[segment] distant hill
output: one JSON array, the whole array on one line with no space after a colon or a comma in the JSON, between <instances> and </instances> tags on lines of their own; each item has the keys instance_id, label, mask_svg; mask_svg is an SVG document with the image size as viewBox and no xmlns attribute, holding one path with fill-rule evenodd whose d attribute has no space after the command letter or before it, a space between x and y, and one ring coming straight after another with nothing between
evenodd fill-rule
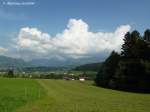
<instances>
[{"instance_id":1,"label":"distant hill","mask_svg":"<svg viewBox=\"0 0 150 112\"><path fill-rule=\"evenodd\" d=\"M67 68L59 67L48 67L42 66L44 67L40 66L38 67L26 67L22 68L22 71L27 72L46 72L58 70L65 70Z\"/></svg>"},{"instance_id":2,"label":"distant hill","mask_svg":"<svg viewBox=\"0 0 150 112\"><path fill-rule=\"evenodd\" d=\"M75 68L77 70L84 70L97 71L101 65L101 63L93 63L91 62L97 62L98 58L97 60L89 59L91 58L86 59L82 58L84 59L74 59L60 60L56 58L48 59L37 59L29 61L28 62L23 60L23 59L14 58L5 56L0 56L0 70L5 69L13 68L16 69L28 71L28 70L31 71L43 71L54 70L65 69L66 70L70 69L68 70ZM86 64L88 63L92 63L92 64ZM82 66L79 66L80 65Z\"/></svg>"},{"instance_id":3,"label":"distant hill","mask_svg":"<svg viewBox=\"0 0 150 112\"><path fill-rule=\"evenodd\" d=\"M42 67L40 66L45 67L60 67L60 68L64 67L70 69L72 69L78 66L83 65L90 63L98 64L95 62L97 62L101 59L95 58L80 58L78 59L68 58L64 60L61 60L57 58L51 58L49 59L34 59L29 62L30 65L32 65L32 67L40 67L38 66Z\"/></svg>"},{"instance_id":4,"label":"distant hill","mask_svg":"<svg viewBox=\"0 0 150 112\"><path fill-rule=\"evenodd\" d=\"M52 64L50 60L37 60L33 62L34 61L31 61L27 62L22 59L15 58L4 56L0 56L0 70L6 70L12 68L10 69L14 69L29 72L40 71L40 72L44 71L48 71L55 70L66 69L63 67L57 67L57 65L52 66L53 62Z\"/></svg>"},{"instance_id":5,"label":"distant hill","mask_svg":"<svg viewBox=\"0 0 150 112\"><path fill-rule=\"evenodd\" d=\"M4 56L0 56L0 69L4 69L15 68L20 68L28 66L28 63L26 62L22 59L13 58Z\"/></svg>"},{"instance_id":6,"label":"distant hill","mask_svg":"<svg viewBox=\"0 0 150 112\"><path fill-rule=\"evenodd\" d=\"M74 70L81 71L98 71L102 65L102 63L90 63L92 64L87 64L81 65L75 68Z\"/></svg>"}]
</instances>

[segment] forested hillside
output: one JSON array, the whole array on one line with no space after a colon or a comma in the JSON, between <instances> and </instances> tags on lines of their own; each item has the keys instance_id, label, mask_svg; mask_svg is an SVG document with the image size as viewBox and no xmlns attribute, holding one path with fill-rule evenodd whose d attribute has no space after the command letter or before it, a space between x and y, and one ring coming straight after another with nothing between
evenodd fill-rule
<instances>
[{"instance_id":1,"label":"forested hillside","mask_svg":"<svg viewBox=\"0 0 150 112\"><path fill-rule=\"evenodd\" d=\"M74 70L81 71L96 71L97 72L102 65L102 63L93 63L89 64L81 65L75 68Z\"/></svg>"}]
</instances>

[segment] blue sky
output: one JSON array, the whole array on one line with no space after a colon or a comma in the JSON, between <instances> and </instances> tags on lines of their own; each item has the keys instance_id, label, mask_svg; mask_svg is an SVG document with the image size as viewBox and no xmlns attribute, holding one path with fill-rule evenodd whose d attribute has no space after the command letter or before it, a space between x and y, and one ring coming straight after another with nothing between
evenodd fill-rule
<instances>
[{"instance_id":1,"label":"blue sky","mask_svg":"<svg viewBox=\"0 0 150 112\"><path fill-rule=\"evenodd\" d=\"M113 32L121 25L125 25L127 24L131 26L131 29L136 29L140 31L142 33L146 28L150 28L149 19L150 21L150 0L1 0L0 5L0 43L1 47L8 47L8 44L13 43L12 40L16 38L17 38L19 32L21 28L27 27L36 28L43 32L45 32L52 36L54 36L59 33L60 33L65 29L67 25L69 20L72 18L77 20L81 19L88 24L90 28L89 30L92 32ZM3 2L8 2L6 1L13 2L35 2L35 5L23 6L15 6L3 5Z\"/></svg>"},{"instance_id":2,"label":"blue sky","mask_svg":"<svg viewBox=\"0 0 150 112\"><path fill-rule=\"evenodd\" d=\"M1 0L4 1L35 1L36 4L33 6L6 6L1 3L1 7L0 9L7 14L15 16L19 18L20 19L0 17L1 30L7 31L12 31L19 28L23 26L32 26L38 27L45 31L56 34L55 33L61 30L66 26L68 19L73 18L79 19L83 19L85 21L91 26L91 30L95 31L99 30L110 31L114 30L118 25L123 24L131 24L134 29L139 29L137 30L143 31L144 29L149 27L150 13L149 15L150 8L149 3L150 5L150 0L43 0Z\"/></svg>"}]
</instances>

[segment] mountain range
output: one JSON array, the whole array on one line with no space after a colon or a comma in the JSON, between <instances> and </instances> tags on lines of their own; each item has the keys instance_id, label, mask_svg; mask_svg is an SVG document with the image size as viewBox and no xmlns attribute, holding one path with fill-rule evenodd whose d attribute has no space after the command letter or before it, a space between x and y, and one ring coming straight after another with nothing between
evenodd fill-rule
<instances>
[{"instance_id":1,"label":"mountain range","mask_svg":"<svg viewBox=\"0 0 150 112\"><path fill-rule=\"evenodd\" d=\"M10 68L20 68L28 66L28 63L26 62L22 59L18 59L4 56L0 56L0 67L1 69Z\"/></svg>"},{"instance_id":2,"label":"mountain range","mask_svg":"<svg viewBox=\"0 0 150 112\"><path fill-rule=\"evenodd\" d=\"M76 68L74 67L90 63L99 62L101 61L97 58L88 58L74 59L70 58L72 59L62 60L60 60L56 58L46 59L35 59L30 61L26 61L22 59L15 58L4 56L0 56L0 69L11 68L18 68L33 67L59 67L63 68L62 67L68 68L72 69L70 68Z\"/></svg>"}]
</instances>

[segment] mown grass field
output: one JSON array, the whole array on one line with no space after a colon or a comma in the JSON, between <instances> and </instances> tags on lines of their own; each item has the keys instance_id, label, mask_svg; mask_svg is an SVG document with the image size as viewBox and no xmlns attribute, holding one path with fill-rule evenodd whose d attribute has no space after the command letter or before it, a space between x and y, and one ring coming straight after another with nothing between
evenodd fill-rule
<instances>
[{"instance_id":1,"label":"mown grass field","mask_svg":"<svg viewBox=\"0 0 150 112\"><path fill-rule=\"evenodd\" d=\"M0 112L15 112L16 109L27 104L27 103L31 104L36 100L41 98L45 93L43 88L38 82L34 80L22 79L12 79L4 78L0 78Z\"/></svg>"},{"instance_id":2,"label":"mown grass field","mask_svg":"<svg viewBox=\"0 0 150 112\"><path fill-rule=\"evenodd\" d=\"M18 112L150 112L150 94L146 94L132 93L118 91L101 88L100 88L93 86L91 82L84 82L82 83L78 81L74 81L52 80L46 80L14 79L0 79L0 112L13 112L11 111ZM26 89L23 88L28 88L28 95L26 95ZM7 108L8 110L2 111ZM39 89L40 87L40 91L39 93Z\"/></svg>"}]
</instances>

